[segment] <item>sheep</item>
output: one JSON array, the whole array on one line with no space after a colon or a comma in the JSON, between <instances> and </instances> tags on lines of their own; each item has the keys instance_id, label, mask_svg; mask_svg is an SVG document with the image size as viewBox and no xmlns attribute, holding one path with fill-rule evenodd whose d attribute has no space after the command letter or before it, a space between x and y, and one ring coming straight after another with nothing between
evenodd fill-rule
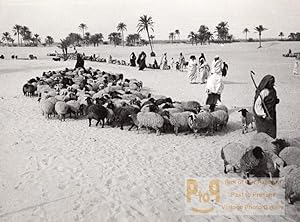
<instances>
[{"instance_id":1,"label":"sheep","mask_svg":"<svg viewBox=\"0 0 300 222\"><path fill-rule=\"evenodd\" d=\"M53 103L47 99L48 100L45 100L41 101L40 106L42 111L42 115L46 115L46 118L49 118L54 112L55 103Z\"/></svg>"},{"instance_id":2,"label":"sheep","mask_svg":"<svg viewBox=\"0 0 300 222\"><path fill-rule=\"evenodd\" d=\"M245 153L244 154L240 160L240 168L242 175L244 179L247 179L247 183L250 184L249 180L249 174L253 172L257 167L260 163L264 156L264 152L262 148L257 146L250 149Z\"/></svg>"},{"instance_id":3,"label":"sheep","mask_svg":"<svg viewBox=\"0 0 300 222\"><path fill-rule=\"evenodd\" d=\"M141 112L154 112L158 113L159 111L159 107L157 105L153 104L146 104L148 105L144 105L141 109Z\"/></svg>"},{"instance_id":4,"label":"sheep","mask_svg":"<svg viewBox=\"0 0 300 222\"><path fill-rule=\"evenodd\" d=\"M237 112L241 112L241 116L242 128L242 134L247 133L248 131L248 127L250 124L252 129L253 129L254 117L253 113L248 111L249 110L242 108L244 109L242 109Z\"/></svg>"},{"instance_id":5,"label":"sheep","mask_svg":"<svg viewBox=\"0 0 300 222\"><path fill-rule=\"evenodd\" d=\"M228 143L228 144L224 146L221 150L221 158L223 159L224 163L224 173L226 174L232 170L235 172L240 169L240 160L249 148L240 143Z\"/></svg>"},{"instance_id":6,"label":"sheep","mask_svg":"<svg viewBox=\"0 0 300 222\"><path fill-rule=\"evenodd\" d=\"M119 122L121 130L123 130L123 127L124 123L127 123L132 121L131 117L129 116L140 111L139 108L132 106L124 104L124 105L120 107L116 107L113 103L109 103L107 106L107 108L109 108L113 110L115 116L114 117L114 122Z\"/></svg>"},{"instance_id":7,"label":"sheep","mask_svg":"<svg viewBox=\"0 0 300 222\"><path fill-rule=\"evenodd\" d=\"M79 112L80 114L80 103L78 101L74 100L70 100L67 102L65 103L69 106L71 113L70 111L70 116L72 111L75 115L76 118Z\"/></svg>"},{"instance_id":8,"label":"sheep","mask_svg":"<svg viewBox=\"0 0 300 222\"><path fill-rule=\"evenodd\" d=\"M59 102L56 102L55 106L55 110L58 115L58 117L61 121L64 120L65 122L65 114L69 111L69 107L66 103L62 101L57 101Z\"/></svg>"},{"instance_id":9,"label":"sheep","mask_svg":"<svg viewBox=\"0 0 300 222\"><path fill-rule=\"evenodd\" d=\"M188 111L180 113L173 113L173 114L165 110L161 114L162 117L167 119L170 124L174 129L174 132L176 136L178 135L178 131L179 129L184 130L190 129L189 128L188 124L188 120L189 116L193 113Z\"/></svg>"},{"instance_id":10,"label":"sheep","mask_svg":"<svg viewBox=\"0 0 300 222\"><path fill-rule=\"evenodd\" d=\"M133 119L133 124L129 129L130 131L133 126L136 126L139 134L139 129L144 126L145 127L148 129L149 128L155 129L156 131L156 135L160 135L161 134L160 130L162 129L164 123L164 119L163 118L160 114L152 112L138 112L137 114L133 114L129 116Z\"/></svg>"},{"instance_id":11,"label":"sheep","mask_svg":"<svg viewBox=\"0 0 300 222\"><path fill-rule=\"evenodd\" d=\"M213 110L215 111L220 110L224 110L227 114L229 112L227 107L225 105L221 104L220 105L216 105L215 109Z\"/></svg>"},{"instance_id":12,"label":"sheep","mask_svg":"<svg viewBox=\"0 0 300 222\"><path fill-rule=\"evenodd\" d=\"M191 129L192 130L193 130L195 136L198 131L202 129L207 129L207 134L206 132L207 136L210 132L213 133L214 119L212 115L208 112L203 111L197 114L192 113L188 118L188 124Z\"/></svg>"},{"instance_id":13,"label":"sheep","mask_svg":"<svg viewBox=\"0 0 300 222\"><path fill-rule=\"evenodd\" d=\"M254 134L250 141L250 146L255 147L255 146L259 146L265 151L272 152L277 155L281 152L280 151L289 145L285 140L279 139L274 140L274 139L267 134L262 132L259 133L255 134Z\"/></svg>"},{"instance_id":14,"label":"sheep","mask_svg":"<svg viewBox=\"0 0 300 222\"><path fill-rule=\"evenodd\" d=\"M107 111L107 116L106 121L107 125L109 125L114 121L115 115L112 109L106 107Z\"/></svg>"},{"instance_id":15,"label":"sheep","mask_svg":"<svg viewBox=\"0 0 300 222\"><path fill-rule=\"evenodd\" d=\"M106 117L107 119L107 113L108 113L107 109L103 106L99 104L93 104L87 108L87 115L89 122L89 127L91 127L91 120L93 119L97 120L96 127L99 123L101 119L102 121L102 128L104 128L104 121Z\"/></svg>"},{"instance_id":16,"label":"sheep","mask_svg":"<svg viewBox=\"0 0 300 222\"><path fill-rule=\"evenodd\" d=\"M29 83L25 83L27 84L24 84L23 88L23 92L24 96L30 96L30 97L34 95L35 89L34 85Z\"/></svg>"},{"instance_id":17,"label":"sheep","mask_svg":"<svg viewBox=\"0 0 300 222\"><path fill-rule=\"evenodd\" d=\"M217 129L218 124L222 130L224 126L225 127L226 127L228 122L229 117L228 113L223 110L218 110L211 113L212 117L213 115L214 121L214 127L216 131Z\"/></svg>"},{"instance_id":18,"label":"sheep","mask_svg":"<svg viewBox=\"0 0 300 222\"><path fill-rule=\"evenodd\" d=\"M253 173L256 176L260 177L269 176L271 180L271 182L276 182L271 179L275 176L278 177L279 175L279 170L284 167L284 162L282 159L272 152L266 152L268 151L264 152L263 158L260 162L257 167L254 168Z\"/></svg>"},{"instance_id":19,"label":"sheep","mask_svg":"<svg viewBox=\"0 0 300 222\"><path fill-rule=\"evenodd\" d=\"M283 184L282 184L285 189L285 196L289 204L294 204L295 201L300 198L300 169L298 166L294 165L290 165L283 168L280 172L280 177L284 177Z\"/></svg>"},{"instance_id":20,"label":"sheep","mask_svg":"<svg viewBox=\"0 0 300 222\"><path fill-rule=\"evenodd\" d=\"M169 112L170 113L180 113L185 111L181 108L164 108L166 109L162 109Z\"/></svg>"},{"instance_id":21,"label":"sheep","mask_svg":"<svg viewBox=\"0 0 300 222\"><path fill-rule=\"evenodd\" d=\"M195 101L187 101L185 102L180 102L178 103L177 101L177 104L173 104L175 108L183 108L185 112L186 111L190 111L195 113L199 113L201 109L201 106L199 102Z\"/></svg>"},{"instance_id":22,"label":"sheep","mask_svg":"<svg viewBox=\"0 0 300 222\"><path fill-rule=\"evenodd\" d=\"M300 167L300 149L298 147L292 146L290 146L285 148L279 153L279 157L281 157L286 164L287 165L298 165L296 166Z\"/></svg>"}]
</instances>

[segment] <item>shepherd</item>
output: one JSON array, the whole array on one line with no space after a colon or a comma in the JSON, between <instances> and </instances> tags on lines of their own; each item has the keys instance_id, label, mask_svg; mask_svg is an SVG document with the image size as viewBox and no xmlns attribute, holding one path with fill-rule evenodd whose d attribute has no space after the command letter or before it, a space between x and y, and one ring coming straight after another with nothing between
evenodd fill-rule
<instances>
[{"instance_id":1,"label":"shepherd","mask_svg":"<svg viewBox=\"0 0 300 222\"><path fill-rule=\"evenodd\" d=\"M275 139L276 137L277 130L276 117L276 106L279 102L276 91L274 87L275 81L275 77L271 75L265 75L259 84L256 90L254 99L254 103L253 108L257 132L264 132L270 136Z\"/></svg>"}]
</instances>

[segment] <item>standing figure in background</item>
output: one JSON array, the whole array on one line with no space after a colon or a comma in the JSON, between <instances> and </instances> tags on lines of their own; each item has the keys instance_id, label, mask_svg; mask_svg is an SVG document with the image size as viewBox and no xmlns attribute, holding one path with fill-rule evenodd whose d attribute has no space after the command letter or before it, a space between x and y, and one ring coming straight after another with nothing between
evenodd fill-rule
<instances>
[{"instance_id":1,"label":"standing figure in background","mask_svg":"<svg viewBox=\"0 0 300 222\"><path fill-rule=\"evenodd\" d=\"M185 63L185 59L182 53L180 53L178 61L179 61L179 70L182 71L183 71L184 63Z\"/></svg>"},{"instance_id":2,"label":"standing figure in background","mask_svg":"<svg viewBox=\"0 0 300 222\"><path fill-rule=\"evenodd\" d=\"M298 55L295 60L295 62L293 70L293 74L296 75L300 74L299 68L300 64L299 63L300 59L300 55Z\"/></svg>"},{"instance_id":3,"label":"standing figure in background","mask_svg":"<svg viewBox=\"0 0 300 222\"><path fill-rule=\"evenodd\" d=\"M130 56L130 66L131 66L135 67L136 65L136 57L134 52L132 52Z\"/></svg>"},{"instance_id":4,"label":"standing figure in background","mask_svg":"<svg viewBox=\"0 0 300 222\"><path fill-rule=\"evenodd\" d=\"M84 67L84 60L79 52L78 54L77 52L77 60L75 65L75 69L80 68L86 69Z\"/></svg>"},{"instance_id":5,"label":"standing figure in background","mask_svg":"<svg viewBox=\"0 0 300 222\"><path fill-rule=\"evenodd\" d=\"M207 82L207 79L209 75L210 71L210 67L206 61L205 60L205 59L200 57L199 64L199 73L200 83L203 84Z\"/></svg>"},{"instance_id":6,"label":"standing figure in background","mask_svg":"<svg viewBox=\"0 0 300 222\"><path fill-rule=\"evenodd\" d=\"M137 62L139 66L139 70L144 70L142 69L146 68L146 54L143 50L138 57Z\"/></svg>"},{"instance_id":7,"label":"standing figure in background","mask_svg":"<svg viewBox=\"0 0 300 222\"><path fill-rule=\"evenodd\" d=\"M205 90L208 95L206 102L206 104L210 106L210 111L213 112L215 108L215 106L219 103L221 103L221 93L222 93L224 89L224 85L222 79L222 60L218 57L220 56L216 55L213 62L212 63L211 70L211 74L208 76L206 88Z\"/></svg>"},{"instance_id":8,"label":"standing figure in background","mask_svg":"<svg viewBox=\"0 0 300 222\"><path fill-rule=\"evenodd\" d=\"M191 57L190 55L190 59L188 63L188 74L190 81L191 85L192 84L196 83L197 75L197 65L196 58L193 54Z\"/></svg>"},{"instance_id":9,"label":"standing figure in background","mask_svg":"<svg viewBox=\"0 0 300 222\"><path fill-rule=\"evenodd\" d=\"M257 132L263 132L275 139L276 137L277 130L276 121L276 106L279 102L276 91L274 87L275 81L275 77L271 75L265 75L259 84L256 90L254 99L254 103L253 108Z\"/></svg>"},{"instance_id":10,"label":"standing figure in background","mask_svg":"<svg viewBox=\"0 0 300 222\"><path fill-rule=\"evenodd\" d=\"M204 53L201 53L200 57L199 58L199 62L202 58L205 62L206 60Z\"/></svg>"},{"instance_id":11,"label":"standing figure in background","mask_svg":"<svg viewBox=\"0 0 300 222\"><path fill-rule=\"evenodd\" d=\"M173 58L171 58L170 69L174 70L176 67L175 66L175 62Z\"/></svg>"},{"instance_id":12,"label":"standing figure in background","mask_svg":"<svg viewBox=\"0 0 300 222\"><path fill-rule=\"evenodd\" d=\"M168 69L167 58L167 53L164 53L161 59L160 65L160 69L164 70Z\"/></svg>"}]
</instances>

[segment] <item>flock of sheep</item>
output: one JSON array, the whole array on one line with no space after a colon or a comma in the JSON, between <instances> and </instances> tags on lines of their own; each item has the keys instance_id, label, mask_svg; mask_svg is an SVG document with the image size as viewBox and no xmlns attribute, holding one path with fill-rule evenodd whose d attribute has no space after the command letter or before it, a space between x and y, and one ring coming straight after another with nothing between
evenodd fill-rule
<instances>
[{"instance_id":1,"label":"flock of sheep","mask_svg":"<svg viewBox=\"0 0 300 222\"><path fill-rule=\"evenodd\" d=\"M186 132L190 131L196 133L201 132L212 135L215 130L223 129L227 124L229 116L227 107L223 105L217 106L215 112L209 112L209 108L205 106L200 106L200 103L196 101L189 101L175 102L170 97L152 95L142 89L143 83L135 79L124 79L123 74L116 74L104 72L90 68L87 70L81 68L74 70L64 69L66 70L44 72L42 76L31 79L23 86L23 91L24 95L38 95L41 109L43 114L48 118L57 115L60 120L64 120L67 114L76 118L79 116L86 116L89 121L89 127L92 123L92 120L96 120L96 126L101 122L103 128L105 124L113 126L119 126L122 130L124 125L131 125L130 130L135 126L138 131L143 127L149 130L154 129L158 135L162 132L168 132L172 130L176 135L180 132Z\"/></svg>"},{"instance_id":2,"label":"flock of sheep","mask_svg":"<svg viewBox=\"0 0 300 222\"><path fill-rule=\"evenodd\" d=\"M114 127L119 126L122 130L125 125L130 125L129 131L136 127L138 132L143 128L155 130L157 135L163 133L174 132L177 136L178 132L192 132L196 136L198 132L211 136L215 131L225 129L229 119L228 108L224 105L217 106L214 112L210 112L208 106L202 106L196 101L187 101L175 102L169 97L153 95L143 89L143 83L135 79L124 79L123 74L109 73L90 68L86 70L79 68L45 72L42 76L30 79L23 87L23 94L29 96L38 95L42 114L49 118L57 115L60 120L65 120L67 114L74 118L88 118L88 126L92 126L92 120L96 120L96 127L101 121L102 129L106 124ZM249 147L236 143L230 143L221 149L221 156L224 161L224 174L230 171L239 172L249 181L249 174L256 176L270 176L270 178L281 176L285 176L287 198L291 204L300 196L300 142L284 139L275 140L263 133L257 133L252 139ZM241 114L243 133L247 132L249 125L253 125L254 120L253 114L245 109L240 109Z\"/></svg>"},{"instance_id":3,"label":"flock of sheep","mask_svg":"<svg viewBox=\"0 0 300 222\"><path fill-rule=\"evenodd\" d=\"M269 176L273 184L276 182L272 177L279 177L284 179L279 180L281 184L286 190L286 198L290 204L293 204L296 200L300 198L300 139L275 139L264 133L257 133L251 138L249 147L239 143L230 143L223 147L221 151L221 157L224 161L224 173L226 174L231 171L242 174L243 178L247 179L247 183L250 184L249 178L250 174L259 177Z\"/></svg>"}]
</instances>

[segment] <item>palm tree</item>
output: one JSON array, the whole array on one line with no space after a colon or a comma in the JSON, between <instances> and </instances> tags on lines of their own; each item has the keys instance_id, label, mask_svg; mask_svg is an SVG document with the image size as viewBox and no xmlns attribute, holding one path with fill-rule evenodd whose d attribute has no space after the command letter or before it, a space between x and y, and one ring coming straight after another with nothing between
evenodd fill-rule
<instances>
[{"instance_id":1,"label":"palm tree","mask_svg":"<svg viewBox=\"0 0 300 222\"><path fill-rule=\"evenodd\" d=\"M246 36L246 42L247 40L247 33L250 32L248 28L246 28L243 30L243 34L244 32Z\"/></svg>"},{"instance_id":2,"label":"palm tree","mask_svg":"<svg viewBox=\"0 0 300 222\"><path fill-rule=\"evenodd\" d=\"M154 33L153 25L154 23L151 16L148 17L147 15L144 15L140 17L138 21L137 28L138 28L137 31L139 33L143 31L144 30L146 30L148 38L150 45L151 51L150 56L154 57L155 55L154 51L153 53L153 48L150 40L149 29L150 28Z\"/></svg>"},{"instance_id":3,"label":"palm tree","mask_svg":"<svg viewBox=\"0 0 300 222\"><path fill-rule=\"evenodd\" d=\"M18 39L18 47L19 45L19 37L21 30L22 26L17 24L15 24L14 28L13 26L13 31L14 35L17 35Z\"/></svg>"},{"instance_id":4,"label":"palm tree","mask_svg":"<svg viewBox=\"0 0 300 222\"><path fill-rule=\"evenodd\" d=\"M89 45L89 41L91 36L90 32L86 32L85 35L84 40L86 45Z\"/></svg>"},{"instance_id":5,"label":"palm tree","mask_svg":"<svg viewBox=\"0 0 300 222\"><path fill-rule=\"evenodd\" d=\"M216 27L217 34L219 39L224 43L224 42L227 38L229 34L229 29L228 22L225 22L223 21L219 23Z\"/></svg>"},{"instance_id":6,"label":"palm tree","mask_svg":"<svg viewBox=\"0 0 300 222\"><path fill-rule=\"evenodd\" d=\"M175 35L177 35L179 41L180 39L180 32L177 28L175 31Z\"/></svg>"},{"instance_id":7,"label":"palm tree","mask_svg":"<svg viewBox=\"0 0 300 222\"><path fill-rule=\"evenodd\" d=\"M110 33L108 36L108 40L109 38L110 42L114 43L115 48L117 44L118 46L121 42L121 33L112 32L114 33Z\"/></svg>"},{"instance_id":8,"label":"palm tree","mask_svg":"<svg viewBox=\"0 0 300 222\"><path fill-rule=\"evenodd\" d=\"M266 28L261 25L258 26L253 29L258 32L259 36L259 48L263 47L261 45L261 33L266 30L268 29Z\"/></svg>"},{"instance_id":9,"label":"palm tree","mask_svg":"<svg viewBox=\"0 0 300 222\"><path fill-rule=\"evenodd\" d=\"M2 38L2 40L7 42L7 44L8 44L11 38L11 37L9 32L5 32L1 35L3 35Z\"/></svg>"},{"instance_id":10,"label":"palm tree","mask_svg":"<svg viewBox=\"0 0 300 222\"><path fill-rule=\"evenodd\" d=\"M22 46L22 39L25 40L26 38L27 37L28 37L30 31L28 27L26 26L22 26L20 32L21 37L22 35L21 44Z\"/></svg>"},{"instance_id":11,"label":"palm tree","mask_svg":"<svg viewBox=\"0 0 300 222\"><path fill-rule=\"evenodd\" d=\"M68 59L68 55L67 50L70 45L71 45L70 38L68 37L64 39L60 39L61 42L58 44L58 47L62 49L64 60L67 60Z\"/></svg>"},{"instance_id":12,"label":"palm tree","mask_svg":"<svg viewBox=\"0 0 300 222\"><path fill-rule=\"evenodd\" d=\"M122 32L127 31L126 24L122 22L120 22L117 26L117 31L121 31L122 35L123 46L124 48L124 33Z\"/></svg>"},{"instance_id":13,"label":"palm tree","mask_svg":"<svg viewBox=\"0 0 300 222\"><path fill-rule=\"evenodd\" d=\"M283 36L284 36L283 32L281 32L280 31L279 36L281 39L281 41Z\"/></svg>"},{"instance_id":14,"label":"palm tree","mask_svg":"<svg viewBox=\"0 0 300 222\"><path fill-rule=\"evenodd\" d=\"M169 38L172 42L173 44L174 36L175 36L174 32L170 32L172 33L169 33Z\"/></svg>"},{"instance_id":15,"label":"palm tree","mask_svg":"<svg viewBox=\"0 0 300 222\"><path fill-rule=\"evenodd\" d=\"M196 36L196 32L195 34L192 30L189 35L188 36L188 37L192 43L193 46L194 42L196 42L197 34Z\"/></svg>"},{"instance_id":16,"label":"palm tree","mask_svg":"<svg viewBox=\"0 0 300 222\"><path fill-rule=\"evenodd\" d=\"M40 41L39 34L34 34L34 40L36 45L38 45L38 44Z\"/></svg>"},{"instance_id":17,"label":"palm tree","mask_svg":"<svg viewBox=\"0 0 300 222\"><path fill-rule=\"evenodd\" d=\"M79 25L79 29L82 30L82 39L84 39L84 31L88 28L86 24L82 23Z\"/></svg>"},{"instance_id":18,"label":"palm tree","mask_svg":"<svg viewBox=\"0 0 300 222\"><path fill-rule=\"evenodd\" d=\"M49 45L49 46L54 43L54 41L53 37L49 36L47 36L45 40L45 43Z\"/></svg>"}]
</instances>

